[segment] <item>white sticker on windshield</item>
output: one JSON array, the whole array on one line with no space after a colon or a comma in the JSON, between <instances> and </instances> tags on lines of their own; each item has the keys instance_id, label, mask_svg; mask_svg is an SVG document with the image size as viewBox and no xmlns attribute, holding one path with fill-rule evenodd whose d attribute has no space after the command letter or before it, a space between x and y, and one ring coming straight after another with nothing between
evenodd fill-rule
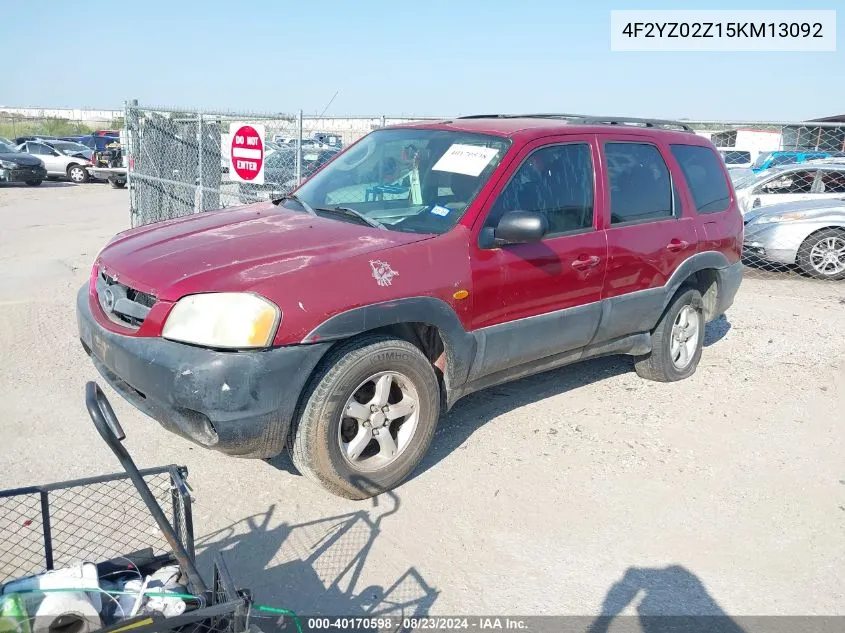
<instances>
[{"instance_id":1,"label":"white sticker on windshield","mask_svg":"<svg viewBox=\"0 0 845 633\"><path fill-rule=\"evenodd\" d=\"M479 176L484 169L498 153L499 149L462 144L453 144L441 157L431 170L456 173L475 177Z\"/></svg>"}]
</instances>

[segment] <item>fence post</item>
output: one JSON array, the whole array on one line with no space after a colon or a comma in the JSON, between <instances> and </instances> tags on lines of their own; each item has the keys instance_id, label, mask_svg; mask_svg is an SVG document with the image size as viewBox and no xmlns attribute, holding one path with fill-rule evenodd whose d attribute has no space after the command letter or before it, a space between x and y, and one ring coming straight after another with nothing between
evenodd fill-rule
<instances>
[{"instance_id":1,"label":"fence post","mask_svg":"<svg viewBox=\"0 0 845 633\"><path fill-rule=\"evenodd\" d=\"M195 197L195 208L194 212L198 213L204 210L203 201L204 184L203 179L203 138L204 134L203 123L203 116L200 112L197 119L198 123L198 168L197 189Z\"/></svg>"},{"instance_id":2,"label":"fence post","mask_svg":"<svg viewBox=\"0 0 845 633\"><path fill-rule=\"evenodd\" d=\"M302 182L302 151L303 129L303 111L300 110L297 117L297 132L296 149L295 174L297 186Z\"/></svg>"},{"instance_id":3,"label":"fence post","mask_svg":"<svg viewBox=\"0 0 845 633\"><path fill-rule=\"evenodd\" d=\"M138 103L138 99L133 99L124 101L124 117L125 145L122 149L125 153L124 163L126 168L126 186L129 194L130 216L130 227L136 226L135 222L138 216L138 210L136 202L136 196L133 190L133 185L132 172L134 167L135 157L133 149L135 144L135 132L134 117L136 113L133 107L137 107Z\"/></svg>"}]
</instances>

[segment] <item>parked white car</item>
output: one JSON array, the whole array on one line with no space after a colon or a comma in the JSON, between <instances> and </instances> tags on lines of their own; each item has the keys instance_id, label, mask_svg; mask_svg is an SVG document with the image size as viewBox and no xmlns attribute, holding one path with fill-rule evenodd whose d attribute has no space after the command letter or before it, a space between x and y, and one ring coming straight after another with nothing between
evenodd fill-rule
<instances>
[{"instance_id":1,"label":"parked white car","mask_svg":"<svg viewBox=\"0 0 845 633\"><path fill-rule=\"evenodd\" d=\"M34 141L28 141L18 146L16 150L34 155L41 159L47 171L48 178L65 178L75 183L84 183L89 181L89 175L87 169L91 162L80 155L68 155L42 142Z\"/></svg>"},{"instance_id":2,"label":"parked white car","mask_svg":"<svg viewBox=\"0 0 845 633\"><path fill-rule=\"evenodd\" d=\"M845 196L845 162L818 161L802 163L773 168L734 182L739 205L743 215L754 209L775 204L804 200L820 200L830 198L840 198Z\"/></svg>"}]
</instances>

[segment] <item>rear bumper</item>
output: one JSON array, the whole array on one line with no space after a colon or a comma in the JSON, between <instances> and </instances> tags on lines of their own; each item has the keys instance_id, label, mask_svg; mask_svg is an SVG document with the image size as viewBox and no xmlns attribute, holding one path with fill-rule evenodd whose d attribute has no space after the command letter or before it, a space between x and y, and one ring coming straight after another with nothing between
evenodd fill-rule
<instances>
[{"instance_id":1,"label":"rear bumper","mask_svg":"<svg viewBox=\"0 0 845 633\"><path fill-rule=\"evenodd\" d=\"M23 182L39 180L43 180L47 178L47 170L44 168L35 167L33 168L7 169L0 169L0 182Z\"/></svg>"},{"instance_id":2,"label":"rear bumper","mask_svg":"<svg viewBox=\"0 0 845 633\"><path fill-rule=\"evenodd\" d=\"M220 352L156 338L126 336L110 332L98 324L92 313L86 283L77 294L77 320L82 345L105 380L134 406L157 421L166 429L198 444L234 456L264 458L275 456L284 450L287 434L301 391L329 344L300 345L253 352Z\"/></svg>"},{"instance_id":3,"label":"rear bumper","mask_svg":"<svg viewBox=\"0 0 845 633\"><path fill-rule=\"evenodd\" d=\"M744 266L740 261L733 264L717 270L717 305L713 315L713 319L723 314L730 308L733 303L742 281L743 277Z\"/></svg>"},{"instance_id":4,"label":"rear bumper","mask_svg":"<svg viewBox=\"0 0 845 633\"><path fill-rule=\"evenodd\" d=\"M98 180L108 180L112 179L123 182L127 181L127 169L122 167L116 167L112 168L108 167L88 167L87 170L90 176Z\"/></svg>"}]
</instances>

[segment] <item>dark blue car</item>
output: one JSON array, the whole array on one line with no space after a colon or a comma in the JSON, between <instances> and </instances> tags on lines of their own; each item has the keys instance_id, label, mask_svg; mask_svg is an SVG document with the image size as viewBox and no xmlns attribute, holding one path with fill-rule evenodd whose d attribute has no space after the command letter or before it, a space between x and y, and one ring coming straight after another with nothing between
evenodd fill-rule
<instances>
[{"instance_id":1,"label":"dark blue car","mask_svg":"<svg viewBox=\"0 0 845 633\"><path fill-rule=\"evenodd\" d=\"M84 145L96 152L100 152L105 151L120 143L119 137L105 136L96 136L89 135L81 137L76 141Z\"/></svg>"}]
</instances>

